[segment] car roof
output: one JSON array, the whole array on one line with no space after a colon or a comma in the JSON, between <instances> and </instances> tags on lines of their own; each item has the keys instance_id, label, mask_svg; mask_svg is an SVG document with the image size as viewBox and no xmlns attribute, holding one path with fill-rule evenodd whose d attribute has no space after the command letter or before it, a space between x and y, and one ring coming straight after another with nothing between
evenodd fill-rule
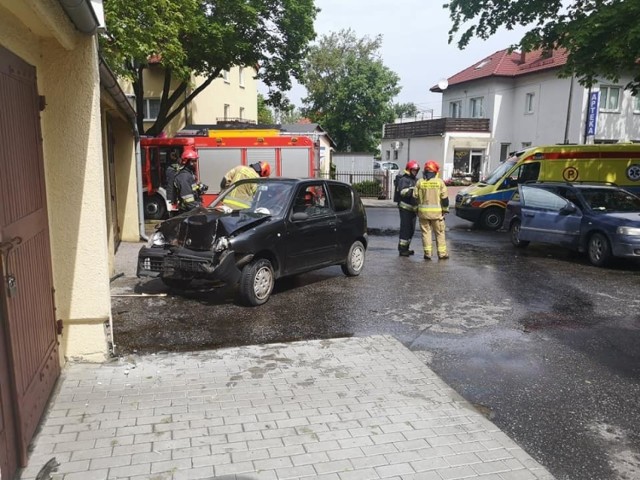
<instances>
[{"instance_id":1,"label":"car roof","mask_svg":"<svg viewBox=\"0 0 640 480\"><path fill-rule=\"evenodd\" d=\"M607 182L573 182L575 183L567 182L560 182L551 181L547 182L534 182L521 184L524 186L542 187L549 186L561 186L570 187L578 189L591 189L595 188L602 189L620 190L623 189L614 184Z\"/></svg>"},{"instance_id":2,"label":"car roof","mask_svg":"<svg viewBox=\"0 0 640 480\"><path fill-rule=\"evenodd\" d=\"M261 177L257 178L252 178L239 180L234 183L251 183L255 182L260 183L282 183L299 184L322 181L327 183L334 184L345 185L351 187L348 183L337 180L332 179L312 178L303 178L281 177L270 177L266 178Z\"/></svg>"}]
</instances>

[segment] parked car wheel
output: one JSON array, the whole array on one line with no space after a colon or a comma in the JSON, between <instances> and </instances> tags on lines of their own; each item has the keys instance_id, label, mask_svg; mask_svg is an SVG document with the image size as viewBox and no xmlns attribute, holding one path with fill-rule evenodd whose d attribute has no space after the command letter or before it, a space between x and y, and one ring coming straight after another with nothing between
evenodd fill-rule
<instances>
[{"instance_id":1,"label":"parked car wheel","mask_svg":"<svg viewBox=\"0 0 640 480\"><path fill-rule=\"evenodd\" d=\"M161 277L161 281L169 288L179 290L183 290L187 288L191 283L192 279L187 278L185 279L169 278Z\"/></svg>"},{"instance_id":2,"label":"parked car wheel","mask_svg":"<svg viewBox=\"0 0 640 480\"><path fill-rule=\"evenodd\" d=\"M241 300L248 305L255 306L261 305L267 302L273 289L275 281L274 271L270 261L266 259L257 259L245 266L242 271L239 286Z\"/></svg>"},{"instance_id":3,"label":"parked car wheel","mask_svg":"<svg viewBox=\"0 0 640 480\"><path fill-rule=\"evenodd\" d=\"M606 265L609 261L611 257L611 248L608 239L604 234L595 232L591 235L588 242L588 257L591 263L595 266L601 267Z\"/></svg>"},{"instance_id":4,"label":"parked car wheel","mask_svg":"<svg viewBox=\"0 0 640 480\"><path fill-rule=\"evenodd\" d=\"M164 219L167 213L166 204L164 199L159 195L155 195L151 196L145 196L144 201L144 212L145 218L153 220L157 220Z\"/></svg>"},{"instance_id":5,"label":"parked car wheel","mask_svg":"<svg viewBox=\"0 0 640 480\"><path fill-rule=\"evenodd\" d=\"M495 230L499 229L503 222L504 216L504 210L497 207L492 207L485 210L482 214L479 221L479 225L483 228L489 230Z\"/></svg>"},{"instance_id":6,"label":"parked car wheel","mask_svg":"<svg viewBox=\"0 0 640 480\"><path fill-rule=\"evenodd\" d=\"M518 248L524 248L528 246L530 242L528 241L524 241L520 240L520 234L521 224L520 220L514 220L511 226L510 232L511 232L510 238L513 245Z\"/></svg>"},{"instance_id":7,"label":"parked car wheel","mask_svg":"<svg viewBox=\"0 0 640 480\"><path fill-rule=\"evenodd\" d=\"M361 241L355 241L351 246L345 262L341 267L344 274L348 276L358 276L361 272L364 266L365 258L365 248Z\"/></svg>"}]
</instances>

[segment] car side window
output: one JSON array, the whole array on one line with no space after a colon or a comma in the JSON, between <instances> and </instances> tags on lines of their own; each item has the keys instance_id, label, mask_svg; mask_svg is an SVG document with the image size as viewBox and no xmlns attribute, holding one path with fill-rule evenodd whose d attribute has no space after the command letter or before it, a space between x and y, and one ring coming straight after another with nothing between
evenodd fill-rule
<instances>
[{"instance_id":1,"label":"car side window","mask_svg":"<svg viewBox=\"0 0 640 480\"><path fill-rule=\"evenodd\" d=\"M353 205L353 197L350 188L346 185L342 185L330 184L328 188L331 195L332 200L334 209L337 213L351 210Z\"/></svg>"},{"instance_id":2,"label":"car side window","mask_svg":"<svg viewBox=\"0 0 640 480\"><path fill-rule=\"evenodd\" d=\"M521 202L525 207L534 208L545 210L559 211L559 210L567 205L567 201L554 193L538 188L532 188L522 187L521 192Z\"/></svg>"},{"instance_id":3,"label":"car side window","mask_svg":"<svg viewBox=\"0 0 640 480\"><path fill-rule=\"evenodd\" d=\"M294 200L293 213L305 213L310 217L318 217L330 214L332 211L329 206L326 197L325 190L323 184L312 184L298 190Z\"/></svg>"}]
</instances>

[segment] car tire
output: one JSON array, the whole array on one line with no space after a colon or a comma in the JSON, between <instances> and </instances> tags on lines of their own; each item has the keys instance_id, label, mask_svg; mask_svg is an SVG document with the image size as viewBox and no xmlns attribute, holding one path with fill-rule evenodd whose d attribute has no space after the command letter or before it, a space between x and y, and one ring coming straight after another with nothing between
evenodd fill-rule
<instances>
[{"instance_id":1,"label":"car tire","mask_svg":"<svg viewBox=\"0 0 640 480\"><path fill-rule=\"evenodd\" d=\"M343 273L348 276L358 276L364 267L366 250L362 242L356 240L350 247L345 263L341 265Z\"/></svg>"},{"instance_id":2,"label":"car tire","mask_svg":"<svg viewBox=\"0 0 640 480\"><path fill-rule=\"evenodd\" d=\"M144 201L144 215L146 219L155 220L159 220L164 219L167 213L166 204L164 199L159 195L155 195L151 196L145 196Z\"/></svg>"},{"instance_id":3,"label":"car tire","mask_svg":"<svg viewBox=\"0 0 640 480\"><path fill-rule=\"evenodd\" d=\"M171 289L180 290L184 290L188 288L191 283L192 279L186 278L188 279L169 278L161 277L161 281L168 287Z\"/></svg>"},{"instance_id":4,"label":"car tire","mask_svg":"<svg viewBox=\"0 0 640 480\"><path fill-rule=\"evenodd\" d=\"M611 258L611 247L608 239L604 234L596 232L589 237L587 248L587 252L590 263L595 266L600 267L607 265Z\"/></svg>"},{"instance_id":5,"label":"car tire","mask_svg":"<svg viewBox=\"0 0 640 480\"><path fill-rule=\"evenodd\" d=\"M257 259L245 266L242 270L239 285L240 298L246 305L255 306L261 305L267 302L273 290L275 282L275 276L273 268L270 261L266 259Z\"/></svg>"},{"instance_id":6,"label":"car tire","mask_svg":"<svg viewBox=\"0 0 640 480\"><path fill-rule=\"evenodd\" d=\"M520 220L514 220L511 225L510 232L510 236L511 242L515 247L520 248L524 248L528 246L530 242L528 241L524 241L520 240L520 236L521 222Z\"/></svg>"},{"instance_id":7,"label":"car tire","mask_svg":"<svg viewBox=\"0 0 640 480\"><path fill-rule=\"evenodd\" d=\"M483 212L480 218L479 223L480 227L487 230L498 230L502 225L504 218L504 209L496 207L490 207Z\"/></svg>"}]
</instances>

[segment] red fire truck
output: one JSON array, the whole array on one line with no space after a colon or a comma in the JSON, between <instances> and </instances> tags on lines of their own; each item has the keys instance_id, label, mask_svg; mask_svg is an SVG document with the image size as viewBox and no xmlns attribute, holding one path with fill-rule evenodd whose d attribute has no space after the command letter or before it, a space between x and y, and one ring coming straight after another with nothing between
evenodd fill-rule
<instances>
[{"instance_id":1,"label":"red fire truck","mask_svg":"<svg viewBox=\"0 0 640 480\"><path fill-rule=\"evenodd\" d=\"M225 137L193 136L193 137L157 138L141 138L142 162L142 174L144 198L144 210L146 219L163 219L172 207L166 198L166 178L165 173L171 152L175 151L176 155L180 155L185 147L195 148L199 155L196 175L199 181L209 186L209 190L204 196L204 205L208 206L218 195L222 178L227 171L240 164L247 165L260 161L267 161L271 166L272 176L297 177L315 177L319 168L319 148L310 138L303 136Z\"/></svg>"}]
</instances>

